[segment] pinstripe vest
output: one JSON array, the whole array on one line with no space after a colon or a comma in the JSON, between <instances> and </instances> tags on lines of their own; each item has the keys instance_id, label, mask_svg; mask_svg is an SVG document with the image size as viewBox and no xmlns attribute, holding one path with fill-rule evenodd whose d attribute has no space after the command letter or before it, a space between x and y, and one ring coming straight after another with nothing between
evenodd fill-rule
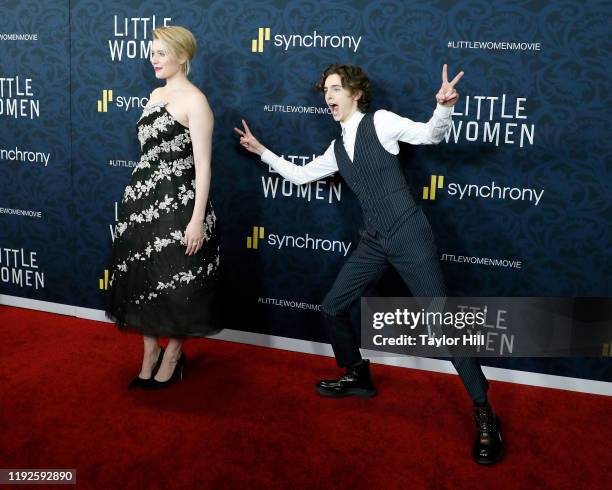
<instances>
[{"instance_id":1,"label":"pinstripe vest","mask_svg":"<svg viewBox=\"0 0 612 490\"><path fill-rule=\"evenodd\" d=\"M390 153L384 148L377 136L373 120L373 113L366 113L358 125L356 136L353 161L351 161L345 149L342 138L336 139L334 146L334 152L339 171L346 183L356 195L362 208L365 227L369 232L376 231L385 236L389 235L394 225L404 216L413 211L415 203L408 187L397 156Z\"/></svg>"}]
</instances>

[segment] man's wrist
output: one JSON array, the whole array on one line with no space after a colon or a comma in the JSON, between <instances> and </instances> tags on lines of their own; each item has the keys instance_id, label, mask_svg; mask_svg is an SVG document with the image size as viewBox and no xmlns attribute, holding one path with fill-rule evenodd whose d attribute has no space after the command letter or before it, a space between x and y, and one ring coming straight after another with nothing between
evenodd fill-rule
<instances>
[{"instance_id":1,"label":"man's wrist","mask_svg":"<svg viewBox=\"0 0 612 490\"><path fill-rule=\"evenodd\" d=\"M268 149L264 147L264 152L260 155L261 161L270 165L274 163L275 163L278 158L278 156Z\"/></svg>"},{"instance_id":2,"label":"man's wrist","mask_svg":"<svg viewBox=\"0 0 612 490\"><path fill-rule=\"evenodd\" d=\"M441 117L446 117L450 116L453 110L453 106L447 106L443 105L438 102L436 108L434 112Z\"/></svg>"}]
</instances>

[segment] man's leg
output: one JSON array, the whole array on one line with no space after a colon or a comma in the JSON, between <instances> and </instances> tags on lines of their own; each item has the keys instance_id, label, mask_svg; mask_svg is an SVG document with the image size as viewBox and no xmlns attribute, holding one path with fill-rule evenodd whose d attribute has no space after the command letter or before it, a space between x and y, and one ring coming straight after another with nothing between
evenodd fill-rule
<instances>
[{"instance_id":1,"label":"man's leg","mask_svg":"<svg viewBox=\"0 0 612 490\"><path fill-rule=\"evenodd\" d=\"M338 365L347 368L346 374L337 379L320 381L317 385L317 390L321 395L336 397L352 395L363 396L373 396L376 392L371 382L369 371L369 361L363 361L359 350L360 344L360 337L356 332L350 320L349 312L352 305L359 300L366 288L383 273L388 265L385 253L375 237L365 231L357 248L344 265L322 303L322 316Z\"/></svg>"},{"instance_id":2,"label":"man's leg","mask_svg":"<svg viewBox=\"0 0 612 490\"><path fill-rule=\"evenodd\" d=\"M342 267L331 288L322 302L322 309L323 319L339 367L347 367L359 362L362 358L359 351L360 339L356 334L349 317L349 311L352 305L359 300L362 294L368 286L382 274L388 265L386 256L377 240L365 230L356 249Z\"/></svg>"},{"instance_id":3,"label":"man's leg","mask_svg":"<svg viewBox=\"0 0 612 490\"><path fill-rule=\"evenodd\" d=\"M431 229L423 212L419 209L402 224L393 236L384 242L391 264L399 273L414 297L446 297L447 293ZM459 375L475 406L475 416L479 433L473 451L473 456L476 461L483 464L491 464L500 459L503 454L503 449L497 416L492 411L487 400L488 382L477 359L468 357L453 357L451 360Z\"/></svg>"}]
</instances>

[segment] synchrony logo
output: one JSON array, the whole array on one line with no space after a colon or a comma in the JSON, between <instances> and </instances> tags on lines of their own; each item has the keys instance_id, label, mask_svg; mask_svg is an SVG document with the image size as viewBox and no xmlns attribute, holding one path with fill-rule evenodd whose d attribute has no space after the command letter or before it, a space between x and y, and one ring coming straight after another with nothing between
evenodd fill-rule
<instances>
[{"instance_id":1,"label":"synchrony logo","mask_svg":"<svg viewBox=\"0 0 612 490\"><path fill-rule=\"evenodd\" d=\"M436 189L443 189L444 176L431 175L430 187L423 187L423 200L436 200Z\"/></svg>"},{"instance_id":2,"label":"synchrony logo","mask_svg":"<svg viewBox=\"0 0 612 490\"><path fill-rule=\"evenodd\" d=\"M99 289L102 290L108 290L109 282L109 270L105 268L104 272L103 277L99 279Z\"/></svg>"},{"instance_id":3,"label":"synchrony logo","mask_svg":"<svg viewBox=\"0 0 612 490\"><path fill-rule=\"evenodd\" d=\"M270 27L260 27L256 38L251 40L251 53L263 53L266 42L272 41L274 47L279 47L286 51L293 48L320 48L343 49L351 49L354 53L358 51L363 36L356 37L351 35L337 34L332 35L319 33L315 29L312 33L304 34L276 34L272 36Z\"/></svg>"},{"instance_id":4,"label":"synchrony logo","mask_svg":"<svg viewBox=\"0 0 612 490\"><path fill-rule=\"evenodd\" d=\"M307 233L303 236L272 234L268 234L266 239L265 229L261 226L253 226L251 234L247 238L247 249L258 249L265 244L279 250L286 248L308 249L317 251L321 250L325 252L338 253L346 257L353 243L345 242L338 240L332 240L312 237Z\"/></svg>"},{"instance_id":5,"label":"synchrony logo","mask_svg":"<svg viewBox=\"0 0 612 490\"><path fill-rule=\"evenodd\" d=\"M111 89L103 89L102 94L102 99L97 101L97 108L98 112L107 112L108 108L108 104L113 101L113 90Z\"/></svg>"},{"instance_id":6,"label":"synchrony logo","mask_svg":"<svg viewBox=\"0 0 612 490\"><path fill-rule=\"evenodd\" d=\"M10 149L0 148L0 161L5 160L15 162L23 162L40 164L45 167L48 165L50 158L50 153L35 151L31 151L19 148L18 146Z\"/></svg>"},{"instance_id":7,"label":"synchrony logo","mask_svg":"<svg viewBox=\"0 0 612 490\"><path fill-rule=\"evenodd\" d=\"M446 194L453 196L457 196L461 200L465 198L479 198L504 200L509 199L516 201L528 201L537 207L544 193L544 189L521 188L501 186L492 181L490 184L481 185L471 184L462 184L454 182L449 183L446 190ZM422 197L425 200L436 200L436 190L441 191L444 187L444 176L432 175L429 186L424 187Z\"/></svg>"},{"instance_id":8,"label":"synchrony logo","mask_svg":"<svg viewBox=\"0 0 612 490\"><path fill-rule=\"evenodd\" d=\"M126 112L132 109L136 109L143 108L148 102L148 97L124 96L118 96L114 98L113 89L103 89L101 98L97 100L97 111L100 113L106 113L113 102L118 108L126 110Z\"/></svg>"}]
</instances>

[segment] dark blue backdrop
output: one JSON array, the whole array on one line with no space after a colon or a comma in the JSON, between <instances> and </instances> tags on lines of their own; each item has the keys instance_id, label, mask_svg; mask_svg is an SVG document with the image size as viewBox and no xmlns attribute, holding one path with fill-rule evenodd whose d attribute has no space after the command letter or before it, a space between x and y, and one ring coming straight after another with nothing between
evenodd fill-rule
<instances>
[{"instance_id":1,"label":"dark blue backdrop","mask_svg":"<svg viewBox=\"0 0 612 490\"><path fill-rule=\"evenodd\" d=\"M165 21L192 29L199 43L191 78L206 94L215 113L212 197L222 224L225 298L232 314L227 327L302 339L325 340L316 309L345 259L342 253L274 246L282 236L322 238L355 246L361 219L355 200L341 180L334 177L301 189L290 185L240 148L232 129L244 116L262 142L278 153L305 162L324 150L339 131L313 86L324 66L333 62L357 63L371 75L375 93L372 109L385 108L416 120L428 120L434 108L442 64L448 63L452 74L464 69L454 123L447 142L434 147L402 146L401 154L411 188L431 221L451 294L477 296L610 296L610 213L608 193L610 164L609 121L609 5L605 2L426 2L200 1L75 1L69 2L10 1L0 8L1 33L38 33L38 41L1 39L1 77L32 78L33 97L12 94L15 99L40 99L40 117L14 117L6 112L10 103L5 81L0 127L0 208L0 248L36 253L38 272L44 273L45 287L28 286L18 275L33 267L11 262L12 252L2 256L10 278L0 282L3 294L100 309L116 204L139 155L134 125L151 90L158 85L147 57L151 28ZM604 380L612 378L609 359L489 360L488 364L533 371ZM12 160L8 151L17 148L51 154L48 165ZM378 287L378 293L408 294L392 273ZM445 177L434 199L422 199L432 175ZM264 228L257 249L246 246L255 226ZM482 197L492 186L507 187L506 198ZM16 214L14 210L40 210L40 219ZM270 39L258 44L259 28L270 28ZM502 265L473 263L485 258L500 260ZM108 90L106 112L97 109Z\"/></svg>"}]
</instances>

